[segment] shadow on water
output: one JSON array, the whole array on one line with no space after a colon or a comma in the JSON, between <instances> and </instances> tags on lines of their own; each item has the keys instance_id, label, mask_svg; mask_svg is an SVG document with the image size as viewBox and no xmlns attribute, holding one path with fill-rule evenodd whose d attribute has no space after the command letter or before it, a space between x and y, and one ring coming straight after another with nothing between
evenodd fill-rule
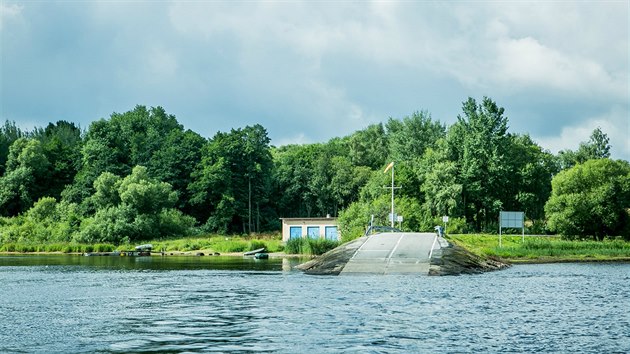
<instances>
[{"instance_id":1,"label":"shadow on water","mask_svg":"<svg viewBox=\"0 0 630 354\"><path fill-rule=\"evenodd\" d=\"M110 270L116 269L121 270L194 270L202 269L223 270L248 271L286 271L306 260L298 258L282 258L256 259L252 257L228 256L154 256L146 257L96 256L88 257L81 255L0 255L0 267L9 266L74 266Z\"/></svg>"}]
</instances>

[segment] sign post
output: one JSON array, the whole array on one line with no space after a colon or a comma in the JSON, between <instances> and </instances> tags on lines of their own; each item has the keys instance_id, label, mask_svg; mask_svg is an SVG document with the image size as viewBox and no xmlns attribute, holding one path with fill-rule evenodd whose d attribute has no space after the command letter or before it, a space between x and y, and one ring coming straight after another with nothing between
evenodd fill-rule
<instances>
[{"instance_id":1,"label":"sign post","mask_svg":"<svg viewBox=\"0 0 630 354\"><path fill-rule=\"evenodd\" d=\"M502 228L522 228L522 242L524 242L524 212L515 212L501 211L499 214L499 247L502 247Z\"/></svg>"}]
</instances>

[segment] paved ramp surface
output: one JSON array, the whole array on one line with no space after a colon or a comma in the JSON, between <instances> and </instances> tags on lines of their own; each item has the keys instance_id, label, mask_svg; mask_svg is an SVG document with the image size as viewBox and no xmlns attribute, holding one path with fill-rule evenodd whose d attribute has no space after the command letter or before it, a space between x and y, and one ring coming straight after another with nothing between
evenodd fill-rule
<instances>
[{"instance_id":1,"label":"paved ramp surface","mask_svg":"<svg viewBox=\"0 0 630 354\"><path fill-rule=\"evenodd\" d=\"M441 246L435 233L382 233L370 236L366 242L361 246L350 260L341 271L340 275L363 273L388 274L405 273L416 273L427 275L429 271L430 261L430 257L432 253L432 249L439 249Z\"/></svg>"}]
</instances>

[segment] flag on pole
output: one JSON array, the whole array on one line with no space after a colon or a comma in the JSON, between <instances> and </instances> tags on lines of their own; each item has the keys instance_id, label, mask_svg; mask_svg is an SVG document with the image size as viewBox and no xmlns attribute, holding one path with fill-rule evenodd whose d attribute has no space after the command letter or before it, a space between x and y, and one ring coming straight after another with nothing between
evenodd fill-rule
<instances>
[{"instance_id":1,"label":"flag on pole","mask_svg":"<svg viewBox=\"0 0 630 354\"><path fill-rule=\"evenodd\" d=\"M389 169L393 167L394 163L395 162L391 162L386 168L384 171L385 174Z\"/></svg>"}]
</instances>

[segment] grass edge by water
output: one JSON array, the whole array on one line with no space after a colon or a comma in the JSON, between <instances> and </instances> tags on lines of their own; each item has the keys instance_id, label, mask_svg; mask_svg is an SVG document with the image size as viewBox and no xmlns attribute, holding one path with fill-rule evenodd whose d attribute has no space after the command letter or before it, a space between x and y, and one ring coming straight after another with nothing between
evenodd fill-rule
<instances>
[{"instance_id":1,"label":"grass edge by water","mask_svg":"<svg viewBox=\"0 0 630 354\"><path fill-rule=\"evenodd\" d=\"M525 243L523 243L521 235L502 235L502 247L498 247L499 235L479 234L459 234L457 235L447 235L449 241L458 245L479 256L491 258L514 264L568 263L573 262L630 262L630 242L619 240L592 241L572 240L564 240L556 236L525 236Z\"/></svg>"}]
</instances>

